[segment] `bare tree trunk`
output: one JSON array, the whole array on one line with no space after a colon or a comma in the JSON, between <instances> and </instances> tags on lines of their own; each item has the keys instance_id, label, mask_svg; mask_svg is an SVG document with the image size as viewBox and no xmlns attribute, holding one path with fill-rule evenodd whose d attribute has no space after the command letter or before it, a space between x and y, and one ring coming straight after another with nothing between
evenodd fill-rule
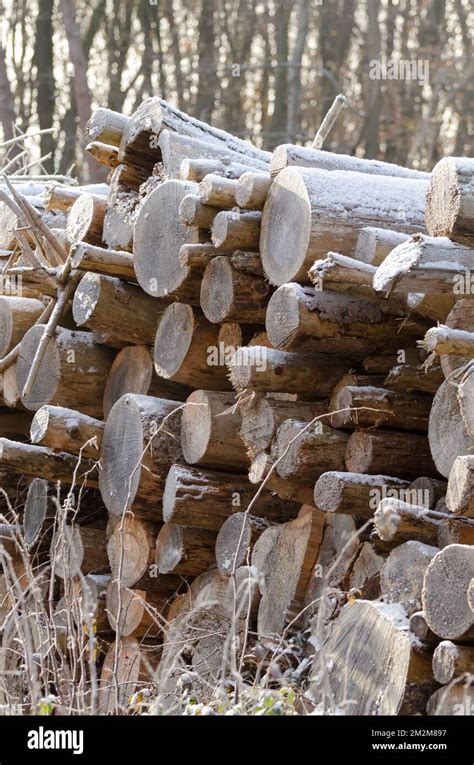
<instances>
[{"instance_id":1,"label":"bare tree trunk","mask_svg":"<svg viewBox=\"0 0 474 765\"><path fill-rule=\"evenodd\" d=\"M68 42L70 58L74 68L73 90L79 121L80 133L84 132L92 111L91 102L91 96L87 81L87 63L82 46L80 31L76 17L76 5L75 0L61 0L61 8L66 35ZM97 164L88 154L85 159L90 180L94 180L98 177Z\"/></svg>"},{"instance_id":2,"label":"bare tree trunk","mask_svg":"<svg viewBox=\"0 0 474 765\"><path fill-rule=\"evenodd\" d=\"M365 127L365 156L371 158L376 156L378 151L378 137L380 113L380 80L374 79L370 81L367 91L367 115ZM380 5L378 0L371 0L367 5L368 20L367 43L369 61L380 59L381 51L381 40L378 16Z\"/></svg>"},{"instance_id":3,"label":"bare tree trunk","mask_svg":"<svg viewBox=\"0 0 474 765\"><path fill-rule=\"evenodd\" d=\"M53 14L54 0L38 0L38 14L36 24L36 36L34 56L33 61L36 66L37 111L40 130L52 127L54 117L55 101L55 82L53 66ZM49 172L54 166L54 158L56 142L54 136L50 134L41 135L41 155L52 154L51 159L44 162L44 166Z\"/></svg>"},{"instance_id":4,"label":"bare tree trunk","mask_svg":"<svg viewBox=\"0 0 474 765\"><path fill-rule=\"evenodd\" d=\"M306 0L299 0L297 11L298 15L297 24L297 31L296 38L288 72L288 96L286 140L294 144L297 139L300 117L299 108L300 110L301 86L302 73L301 66L308 30L309 18L308 5Z\"/></svg>"},{"instance_id":5,"label":"bare tree trunk","mask_svg":"<svg viewBox=\"0 0 474 765\"><path fill-rule=\"evenodd\" d=\"M215 5L214 0L202 0L201 11L198 33L198 75L199 79L197 101L196 99L195 115L198 119L207 122L211 122L218 86L216 70L217 63L216 58L215 31L214 19Z\"/></svg>"},{"instance_id":6,"label":"bare tree trunk","mask_svg":"<svg viewBox=\"0 0 474 765\"><path fill-rule=\"evenodd\" d=\"M0 122L2 126L4 140L10 140L13 136L13 125L16 119L14 104L14 98L8 76L6 64L7 58L6 50L2 46L0 40ZM3 4L0 2L0 16L4 17L4 11Z\"/></svg>"}]
</instances>

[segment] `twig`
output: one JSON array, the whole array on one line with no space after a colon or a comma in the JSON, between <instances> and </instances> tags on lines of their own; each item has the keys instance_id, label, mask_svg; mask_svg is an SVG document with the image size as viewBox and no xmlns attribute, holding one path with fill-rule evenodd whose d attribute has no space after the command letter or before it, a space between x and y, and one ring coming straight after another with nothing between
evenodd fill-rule
<instances>
[{"instance_id":1,"label":"twig","mask_svg":"<svg viewBox=\"0 0 474 765\"><path fill-rule=\"evenodd\" d=\"M21 172L26 173L26 171L32 167L45 161L50 158L51 158L52 154L52 152L50 152L35 160L33 160L29 163L21 168Z\"/></svg>"},{"instance_id":2,"label":"twig","mask_svg":"<svg viewBox=\"0 0 474 765\"><path fill-rule=\"evenodd\" d=\"M6 141L7 142L0 143L0 149L3 149L15 144L19 143L27 139L41 135L50 134L54 134L54 128L49 128L37 131L33 133L20 135Z\"/></svg>"},{"instance_id":3,"label":"twig","mask_svg":"<svg viewBox=\"0 0 474 765\"><path fill-rule=\"evenodd\" d=\"M332 105L323 120L322 124L317 132L312 145L312 149L321 149L325 140L327 137L342 110L347 105L347 100L345 96L340 93L335 99Z\"/></svg>"},{"instance_id":4,"label":"twig","mask_svg":"<svg viewBox=\"0 0 474 765\"><path fill-rule=\"evenodd\" d=\"M3 175L5 181L15 200L23 211L26 217L41 233L53 249L57 256L57 260L56 265L62 265L67 258L67 254L64 248L46 225L39 214L26 198L16 190L9 180L7 175Z\"/></svg>"},{"instance_id":5,"label":"twig","mask_svg":"<svg viewBox=\"0 0 474 765\"><path fill-rule=\"evenodd\" d=\"M38 345L32 364L29 370L28 376L21 394L23 398L27 398L30 394L36 379L37 374L46 352L49 341L53 336L69 300L79 281L82 276L79 272L72 276L70 281L58 295L56 304L47 323L45 330Z\"/></svg>"},{"instance_id":6,"label":"twig","mask_svg":"<svg viewBox=\"0 0 474 765\"><path fill-rule=\"evenodd\" d=\"M24 150L15 156L2 168L2 172L6 173L8 169L14 165L23 157L28 154L27 150Z\"/></svg>"}]
</instances>

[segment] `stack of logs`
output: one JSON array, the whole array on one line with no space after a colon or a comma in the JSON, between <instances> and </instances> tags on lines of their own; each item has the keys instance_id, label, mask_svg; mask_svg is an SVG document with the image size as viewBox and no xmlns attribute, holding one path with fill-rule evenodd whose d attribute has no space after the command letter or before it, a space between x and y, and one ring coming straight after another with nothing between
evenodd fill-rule
<instances>
[{"instance_id":1,"label":"stack of logs","mask_svg":"<svg viewBox=\"0 0 474 765\"><path fill-rule=\"evenodd\" d=\"M305 634L306 688L314 704L348 714L468 714L473 701L474 625L474 159L445 158L429 174L389 164L290 145L279 146L272 154L181 113L160 98L150 98L130 118L101 108L90 119L88 151L110 169L108 195L58 186L48 189L44 208L66 214L63 225L53 228L17 194L1 230L5 280L22 277L21 295L0 297L0 337L3 402L0 417L3 512L2 541L25 589L32 585L25 573L24 542L37 574L52 577L56 620L67 647L66 590L83 606L79 620L91 622L101 648L94 657L100 674L99 713L124 709L136 689L152 685L165 709L174 709L184 674L203 692L236 669L250 673L253 659L269 666L293 633ZM3 605L2 693L11 695L11 641L7 590Z\"/></svg>"}]
</instances>

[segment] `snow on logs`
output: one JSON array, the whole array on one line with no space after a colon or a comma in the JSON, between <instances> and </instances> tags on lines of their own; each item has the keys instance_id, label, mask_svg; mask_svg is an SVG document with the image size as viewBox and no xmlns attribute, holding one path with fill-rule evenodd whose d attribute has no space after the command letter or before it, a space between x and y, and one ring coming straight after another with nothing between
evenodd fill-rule
<instances>
[{"instance_id":1,"label":"snow on logs","mask_svg":"<svg viewBox=\"0 0 474 765\"><path fill-rule=\"evenodd\" d=\"M270 164L270 172L272 176L276 176L287 167L295 166L332 171L346 171L402 178L429 179L429 173L423 172L376 160L359 158L352 156L283 143L274 150Z\"/></svg>"},{"instance_id":2,"label":"snow on logs","mask_svg":"<svg viewBox=\"0 0 474 765\"><path fill-rule=\"evenodd\" d=\"M409 318L405 322L387 314L382 306L375 302L339 293L323 292L294 283L289 283L278 288L270 298L266 314L266 328L270 341L275 347L288 350L310 338L320 341L320 351L346 353L350 355L367 354L370 350L397 349L412 338L422 336L427 326L426 321Z\"/></svg>"},{"instance_id":3,"label":"snow on logs","mask_svg":"<svg viewBox=\"0 0 474 765\"><path fill-rule=\"evenodd\" d=\"M279 286L292 280L308 282L307 274L316 259L324 258L329 250L349 256L353 255L360 229L369 226L396 229L404 233L424 232L424 211L427 181L422 179L400 178L359 173L307 169L291 167L278 174L271 186L263 212L261 229L260 248L263 266L270 283Z\"/></svg>"},{"instance_id":4,"label":"snow on logs","mask_svg":"<svg viewBox=\"0 0 474 765\"><path fill-rule=\"evenodd\" d=\"M446 238L434 238L417 234L393 249L378 268L373 280L374 288L380 292L393 292L435 294L456 294L456 288L458 284L458 294L466 293L466 287L462 284L468 280L474 267L474 250L453 242Z\"/></svg>"}]
</instances>

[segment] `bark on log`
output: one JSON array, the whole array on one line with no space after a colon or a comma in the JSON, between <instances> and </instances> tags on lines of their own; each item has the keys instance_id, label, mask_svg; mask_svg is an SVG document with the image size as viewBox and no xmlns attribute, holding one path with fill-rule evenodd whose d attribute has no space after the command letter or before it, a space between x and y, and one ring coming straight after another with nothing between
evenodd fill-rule
<instances>
[{"instance_id":1,"label":"bark on log","mask_svg":"<svg viewBox=\"0 0 474 765\"><path fill-rule=\"evenodd\" d=\"M0 357L4 356L21 341L24 335L30 327L34 325L44 311L45 307L44 303L37 299L22 297L5 296L0 298Z\"/></svg>"},{"instance_id":2,"label":"bark on log","mask_svg":"<svg viewBox=\"0 0 474 765\"><path fill-rule=\"evenodd\" d=\"M471 631L474 623L474 614L470 607L468 599L468 591L470 583L474 575L474 546L454 544L446 547L437 554L429 565L425 576L422 597L424 614L428 625L433 632L444 639L461 639Z\"/></svg>"},{"instance_id":3,"label":"bark on log","mask_svg":"<svg viewBox=\"0 0 474 765\"><path fill-rule=\"evenodd\" d=\"M345 514L367 519L372 518L380 501L384 496L405 497L409 487L409 483L396 477L381 475L369 475L347 472L329 471L320 476L316 482L314 489L314 503L322 512L330 514Z\"/></svg>"},{"instance_id":4,"label":"bark on log","mask_svg":"<svg viewBox=\"0 0 474 765\"><path fill-rule=\"evenodd\" d=\"M227 149L224 153L221 147L212 142L166 129L160 133L158 141L165 177L169 179L200 180L195 165L201 166L204 172L215 172L224 174L228 177L238 177L251 168L251 161L245 161L241 154Z\"/></svg>"},{"instance_id":5,"label":"bark on log","mask_svg":"<svg viewBox=\"0 0 474 765\"><path fill-rule=\"evenodd\" d=\"M439 551L437 547L424 544L418 541L410 540L393 549L389 555L381 571L380 583L383 599L389 603L399 603L405 610L409 617L421 609L421 599L424 577L429 564L434 557Z\"/></svg>"},{"instance_id":6,"label":"bark on log","mask_svg":"<svg viewBox=\"0 0 474 765\"><path fill-rule=\"evenodd\" d=\"M80 454L87 459L98 460L100 451L103 431L105 426L103 422L77 411L60 407L46 405L40 408L36 413L31 424L30 435L31 443L76 455Z\"/></svg>"},{"instance_id":7,"label":"bark on log","mask_svg":"<svg viewBox=\"0 0 474 765\"><path fill-rule=\"evenodd\" d=\"M366 430L356 430L351 435L347 444L345 454L345 464L349 472L360 473L396 475L405 479L413 479L421 475L435 478L439 475L433 462L428 439L422 435L391 431L378 430L374 431Z\"/></svg>"},{"instance_id":8,"label":"bark on log","mask_svg":"<svg viewBox=\"0 0 474 765\"><path fill-rule=\"evenodd\" d=\"M177 303L169 306L165 311L157 329L154 347L154 358L155 370L160 377L195 388L224 391L231 388L228 378L225 348L221 358L221 347L219 339L219 328L211 324L197 311L193 311L191 306Z\"/></svg>"},{"instance_id":9,"label":"bark on log","mask_svg":"<svg viewBox=\"0 0 474 765\"><path fill-rule=\"evenodd\" d=\"M370 386L349 386L338 389L331 399L329 405L329 411L334 412L331 418L331 423L334 428L383 427L405 430L426 431L428 427L428 419L430 415L431 398Z\"/></svg>"},{"instance_id":10,"label":"bark on log","mask_svg":"<svg viewBox=\"0 0 474 765\"><path fill-rule=\"evenodd\" d=\"M44 202L47 210L66 212L70 210L74 203L84 192L84 187L70 187L59 184L51 184L46 190L44 194ZM107 194L107 185L96 187L104 192L102 193L93 192L95 196L105 198Z\"/></svg>"},{"instance_id":11,"label":"bark on log","mask_svg":"<svg viewBox=\"0 0 474 765\"><path fill-rule=\"evenodd\" d=\"M146 293L155 297L165 297L171 294L180 286L183 270L178 259L182 244L199 242L199 229L186 227L180 220L178 214L181 202L186 195L196 193L197 188L196 184L177 180L171 180L157 186L148 196L140 208L135 224L134 235L134 266L137 279L141 287Z\"/></svg>"},{"instance_id":12,"label":"bark on log","mask_svg":"<svg viewBox=\"0 0 474 765\"><path fill-rule=\"evenodd\" d=\"M114 404L126 393L134 393L172 400L181 401L185 400L191 391L189 387L173 381L162 378L155 374L150 348L140 345L132 345L122 349L115 358L108 375L105 387L103 401L104 417L107 417Z\"/></svg>"},{"instance_id":13,"label":"bark on log","mask_svg":"<svg viewBox=\"0 0 474 765\"><path fill-rule=\"evenodd\" d=\"M237 249L230 257L232 265L237 269L258 276L263 276L263 270L259 254L250 252L244 252Z\"/></svg>"},{"instance_id":14,"label":"bark on log","mask_svg":"<svg viewBox=\"0 0 474 765\"><path fill-rule=\"evenodd\" d=\"M402 608L358 599L353 605L344 607L334 626L333 632L314 659L310 679L310 690L316 702L323 704L326 710L340 708L348 715L396 715L402 702L409 669L411 650L407 618ZM332 669L329 674L324 664L330 656L332 661ZM329 689L323 681L323 672Z\"/></svg>"},{"instance_id":15,"label":"bark on log","mask_svg":"<svg viewBox=\"0 0 474 765\"><path fill-rule=\"evenodd\" d=\"M79 461L77 457L64 453L56 453L49 449L42 447L19 443L1 437L0 442L0 461L2 469L28 476L44 478L52 482L59 481L67 485L75 484L79 485L86 481L88 487L97 487L96 463L83 459Z\"/></svg>"},{"instance_id":16,"label":"bark on log","mask_svg":"<svg viewBox=\"0 0 474 765\"><path fill-rule=\"evenodd\" d=\"M71 268L98 273L123 279L126 281L136 282L136 279L133 262L133 257L130 253L97 247L91 245L84 242L71 246Z\"/></svg>"},{"instance_id":17,"label":"bark on log","mask_svg":"<svg viewBox=\"0 0 474 765\"><path fill-rule=\"evenodd\" d=\"M363 354L367 355L370 351L397 349L413 337L421 337L427 329L426 321L411 318L402 322L398 318L387 316L379 303L353 297L339 293L322 292L294 283L282 285L272 296L268 305L266 317L266 329L270 340L275 347L288 350L309 337L328 342L328 350L346 352L351 355Z\"/></svg>"},{"instance_id":18,"label":"bark on log","mask_svg":"<svg viewBox=\"0 0 474 765\"><path fill-rule=\"evenodd\" d=\"M241 419L234 393L221 393L209 391L197 390L190 395L183 410L181 425L181 443L184 459L190 464L239 472L245 471L249 465L249 460L244 443L239 434Z\"/></svg>"},{"instance_id":19,"label":"bark on log","mask_svg":"<svg viewBox=\"0 0 474 765\"><path fill-rule=\"evenodd\" d=\"M425 216L427 229L431 236L446 236L455 241L468 246L474 246L474 215L473 211L474 201L474 193L472 189L472 179L474 171L474 161L469 158L446 157L437 163L432 172L428 189Z\"/></svg>"},{"instance_id":20,"label":"bark on log","mask_svg":"<svg viewBox=\"0 0 474 765\"><path fill-rule=\"evenodd\" d=\"M454 295L456 285L467 278L474 267L474 250L455 244L448 239L427 237L416 233L410 239L394 248L378 268L373 281L374 289L379 292L388 292L436 294Z\"/></svg>"},{"instance_id":21,"label":"bark on log","mask_svg":"<svg viewBox=\"0 0 474 765\"><path fill-rule=\"evenodd\" d=\"M249 472L249 480L251 484L258 484L264 482L264 491L271 491L281 499L314 506L313 492L311 487L291 479L283 479L277 474L274 463L269 454L263 450L252 455L252 460Z\"/></svg>"},{"instance_id":22,"label":"bark on log","mask_svg":"<svg viewBox=\"0 0 474 765\"><path fill-rule=\"evenodd\" d=\"M394 248L401 244L410 238L408 234L404 234L398 231L394 230L372 227L365 227L360 230L354 252L354 259L369 264L375 267L380 265Z\"/></svg>"},{"instance_id":23,"label":"bark on log","mask_svg":"<svg viewBox=\"0 0 474 765\"><path fill-rule=\"evenodd\" d=\"M31 392L26 398L22 396L22 403L26 408L34 411L49 403L79 410L93 417L102 417L102 402L106 378L113 362L113 353L104 347L94 344L91 333L79 331L72 331L59 327L49 342L40 366ZM19 392L23 389L40 340L45 330L46 325L35 325L25 335L21 343L16 369L16 376Z\"/></svg>"},{"instance_id":24,"label":"bark on log","mask_svg":"<svg viewBox=\"0 0 474 765\"><path fill-rule=\"evenodd\" d=\"M308 273L311 281L317 291L329 291L347 293L355 297L368 299L373 303L377 303L382 311L396 315L407 315L407 301L405 296L386 296L380 297L373 288L373 279L377 267L337 253L329 252L326 258L315 261Z\"/></svg>"},{"instance_id":25,"label":"bark on log","mask_svg":"<svg viewBox=\"0 0 474 765\"><path fill-rule=\"evenodd\" d=\"M330 171L338 170L362 172L367 174L408 178L423 178L428 179L430 174L377 160L357 158L353 156L342 154L290 144L282 144L274 149L270 165L270 172L273 177L287 167L298 166L322 169Z\"/></svg>"},{"instance_id":26,"label":"bark on log","mask_svg":"<svg viewBox=\"0 0 474 765\"><path fill-rule=\"evenodd\" d=\"M242 174L238 181L235 196L237 205L241 208L249 210L262 210L264 206L272 181L271 177L266 173L259 173L250 171Z\"/></svg>"},{"instance_id":27,"label":"bark on log","mask_svg":"<svg viewBox=\"0 0 474 765\"><path fill-rule=\"evenodd\" d=\"M406 296L408 308L423 317L431 320L444 322L445 321L455 302L454 295L448 294L434 294L410 293Z\"/></svg>"},{"instance_id":28,"label":"bark on log","mask_svg":"<svg viewBox=\"0 0 474 765\"><path fill-rule=\"evenodd\" d=\"M449 511L454 514L472 518L474 517L474 455L460 455L454 460L449 476L446 498L446 504Z\"/></svg>"},{"instance_id":29,"label":"bark on log","mask_svg":"<svg viewBox=\"0 0 474 765\"><path fill-rule=\"evenodd\" d=\"M263 213L260 245L263 267L271 283L280 286L291 281L308 282L307 272L316 259L324 258L329 250L352 257L360 229L369 226L397 229L405 233L424 231L423 214L427 184L425 180L393 178L363 174L298 168L294 167L283 170L272 183ZM341 220L341 210L345 210L346 218Z\"/></svg>"},{"instance_id":30,"label":"bark on log","mask_svg":"<svg viewBox=\"0 0 474 765\"><path fill-rule=\"evenodd\" d=\"M262 278L247 274L234 268L229 261L229 257L221 256L212 259L205 270L201 285L200 298L200 303L205 316L211 323L220 323L224 321L233 321L252 324L264 324L269 291L268 283Z\"/></svg>"},{"instance_id":31,"label":"bark on log","mask_svg":"<svg viewBox=\"0 0 474 765\"><path fill-rule=\"evenodd\" d=\"M438 547L441 549L452 544L461 544L474 545L474 521L467 518L459 517L457 518L451 518L441 521L438 533Z\"/></svg>"},{"instance_id":32,"label":"bark on log","mask_svg":"<svg viewBox=\"0 0 474 765\"><path fill-rule=\"evenodd\" d=\"M232 473L204 470L182 465L173 465L168 473L163 498L163 518L165 522L183 526L197 527L217 532L226 519L239 512L245 512L254 498L257 490L246 478ZM258 516L272 523L281 523L295 518L300 506L295 502L282 500L268 491L262 491L252 505L250 512L253 516Z\"/></svg>"},{"instance_id":33,"label":"bark on log","mask_svg":"<svg viewBox=\"0 0 474 765\"><path fill-rule=\"evenodd\" d=\"M221 527L215 541L215 560L221 575L229 576L239 567L247 564L252 550L257 540L270 524L261 518L241 512L237 512L227 518Z\"/></svg>"},{"instance_id":34,"label":"bark on log","mask_svg":"<svg viewBox=\"0 0 474 765\"><path fill-rule=\"evenodd\" d=\"M319 421L307 428L308 423L292 419L283 422L279 427L271 448L271 456L276 464L276 471L281 478L290 478L299 482L314 485L315 480L323 473L329 470L345 470L344 456L348 438L346 432L336 430L324 424Z\"/></svg>"},{"instance_id":35,"label":"bark on log","mask_svg":"<svg viewBox=\"0 0 474 765\"><path fill-rule=\"evenodd\" d=\"M237 250L244 250L258 252L259 248L260 231L261 223L261 212L240 212L223 210L217 214L212 224L211 235L212 242L216 248L222 251L231 253Z\"/></svg>"},{"instance_id":36,"label":"bark on log","mask_svg":"<svg viewBox=\"0 0 474 765\"><path fill-rule=\"evenodd\" d=\"M262 166L266 168L271 158L271 154L255 147L248 142L198 120L180 111L167 102L157 97L152 97L145 100L132 116L124 132L121 147L125 160L129 162L140 156L143 162L148 154L154 164L157 153L151 154L150 137L159 136L162 131L166 129L210 143L214 143L224 153L231 151L242 156L242 162L251 162L252 166Z\"/></svg>"},{"instance_id":37,"label":"bark on log","mask_svg":"<svg viewBox=\"0 0 474 765\"><path fill-rule=\"evenodd\" d=\"M102 107L95 110L91 116L86 126L86 132L90 141L99 141L110 144L114 146L119 146L124 131L129 121L128 117L118 112Z\"/></svg>"},{"instance_id":38,"label":"bark on log","mask_svg":"<svg viewBox=\"0 0 474 765\"><path fill-rule=\"evenodd\" d=\"M474 439L467 430L462 417L458 400L456 383L448 379L440 387L434 398L429 419L429 426L428 433L433 459L438 470L444 477L448 477L454 462L458 456L471 453L474 446Z\"/></svg>"},{"instance_id":39,"label":"bark on log","mask_svg":"<svg viewBox=\"0 0 474 765\"><path fill-rule=\"evenodd\" d=\"M240 405L242 420L240 431L240 435L247 447L260 451L269 448L279 426L287 419L291 418L308 422L317 417L322 417L328 411L326 402L310 402L281 400L270 396L253 396L249 402L242 401Z\"/></svg>"},{"instance_id":40,"label":"bark on log","mask_svg":"<svg viewBox=\"0 0 474 765\"><path fill-rule=\"evenodd\" d=\"M83 241L96 246L101 246L103 242L103 225L106 208L106 201L102 198L96 197L91 194L82 194L75 202L69 212L66 231L68 240L72 244L77 244Z\"/></svg>"},{"instance_id":41,"label":"bark on log","mask_svg":"<svg viewBox=\"0 0 474 765\"><path fill-rule=\"evenodd\" d=\"M430 514L430 510L422 506L411 505L407 502L394 498L387 497L381 500L374 515L374 532L381 540L395 544L401 544L407 541L413 540L436 546L438 542L438 534L440 523L438 518Z\"/></svg>"},{"instance_id":42,"label":"bark on log","mask_svg":"<svg viewBox=\"0 0 474 765\"><path fill-rule=\"evenodd\" d=\"M225 177L223 178L237 179L244 170L244 166L231 163L227 164L217 159L201 159L184 159L181 164L179 175L181 180L192 181L198 183L202 182L206 176L210 174Z\"/></svg>"},{"instance_id":43,"label":"bark on log","mask_svg":"<svg viewBox=\"0 0 474 765\"><path fill-rule=\"evenodd\" d=\"M96 331L111 333L116 338L129 343L151 345L154 340L158 323L168 305L164 302L145 294L140 288L117 279L99 274L87 273L82 279L75 292L73 303L73 316L77 325Z\"/></svg>"},{"instance_id":44,"label":"bark on log","mask_svg":"<svg viewBox=\"0 0 474 765\"><path fill-rule=\"evenodd\" d=\"M166 475L171 465L181 459L181 447L179 441L180 403L136 394L126 394L114 405L109 414L104 431L101 452L101 469L99 481L102 497L107 508L111 514L121 516L125 510L133 507L134 512L156 522L161 520L159 502L162 496Z\"/></svg>"},{"instance_id":45,"label":"bark on log","mask_svg":"<svg viewBox=\"0 0 474 765\"><path fill-rule=\"evenodd\" d=\"M201 528L180 526L172 523L165 523L159 533L156 541L155 556L155 563L160 574L179 574L185 576L196 576L215 565L215 555L216 533L210 530Z\"/></svg>"},{"instance_id":46,"label":"bark on log","mask_svg":"<svg viewBox=\"0 0 474 765\"><path fill-rule=\"evenodd\" d=\"M409 392L418 391L424 393L435 394L444 379L444 375L441 367L437 365L433 365L426 369L417 365L407 364L405 363L391 368L384 382L384 387L403 392Z\"/></svg>"},{"instance_id":47,"label":"bark on log","mask_svg":"<svg viewBox=\"0 0 474 765\"><path fill-rule=\"evenodd\" d=\"M338 380L351 367L351 362L345 359L320 353L307 354L302 352L286 352L261 346L239 347L228 365L230 373L230 380L237 391L249 388L262 392L268 391L298 394L303 399L326 398Z\"/></svg>"}]
</instances>

